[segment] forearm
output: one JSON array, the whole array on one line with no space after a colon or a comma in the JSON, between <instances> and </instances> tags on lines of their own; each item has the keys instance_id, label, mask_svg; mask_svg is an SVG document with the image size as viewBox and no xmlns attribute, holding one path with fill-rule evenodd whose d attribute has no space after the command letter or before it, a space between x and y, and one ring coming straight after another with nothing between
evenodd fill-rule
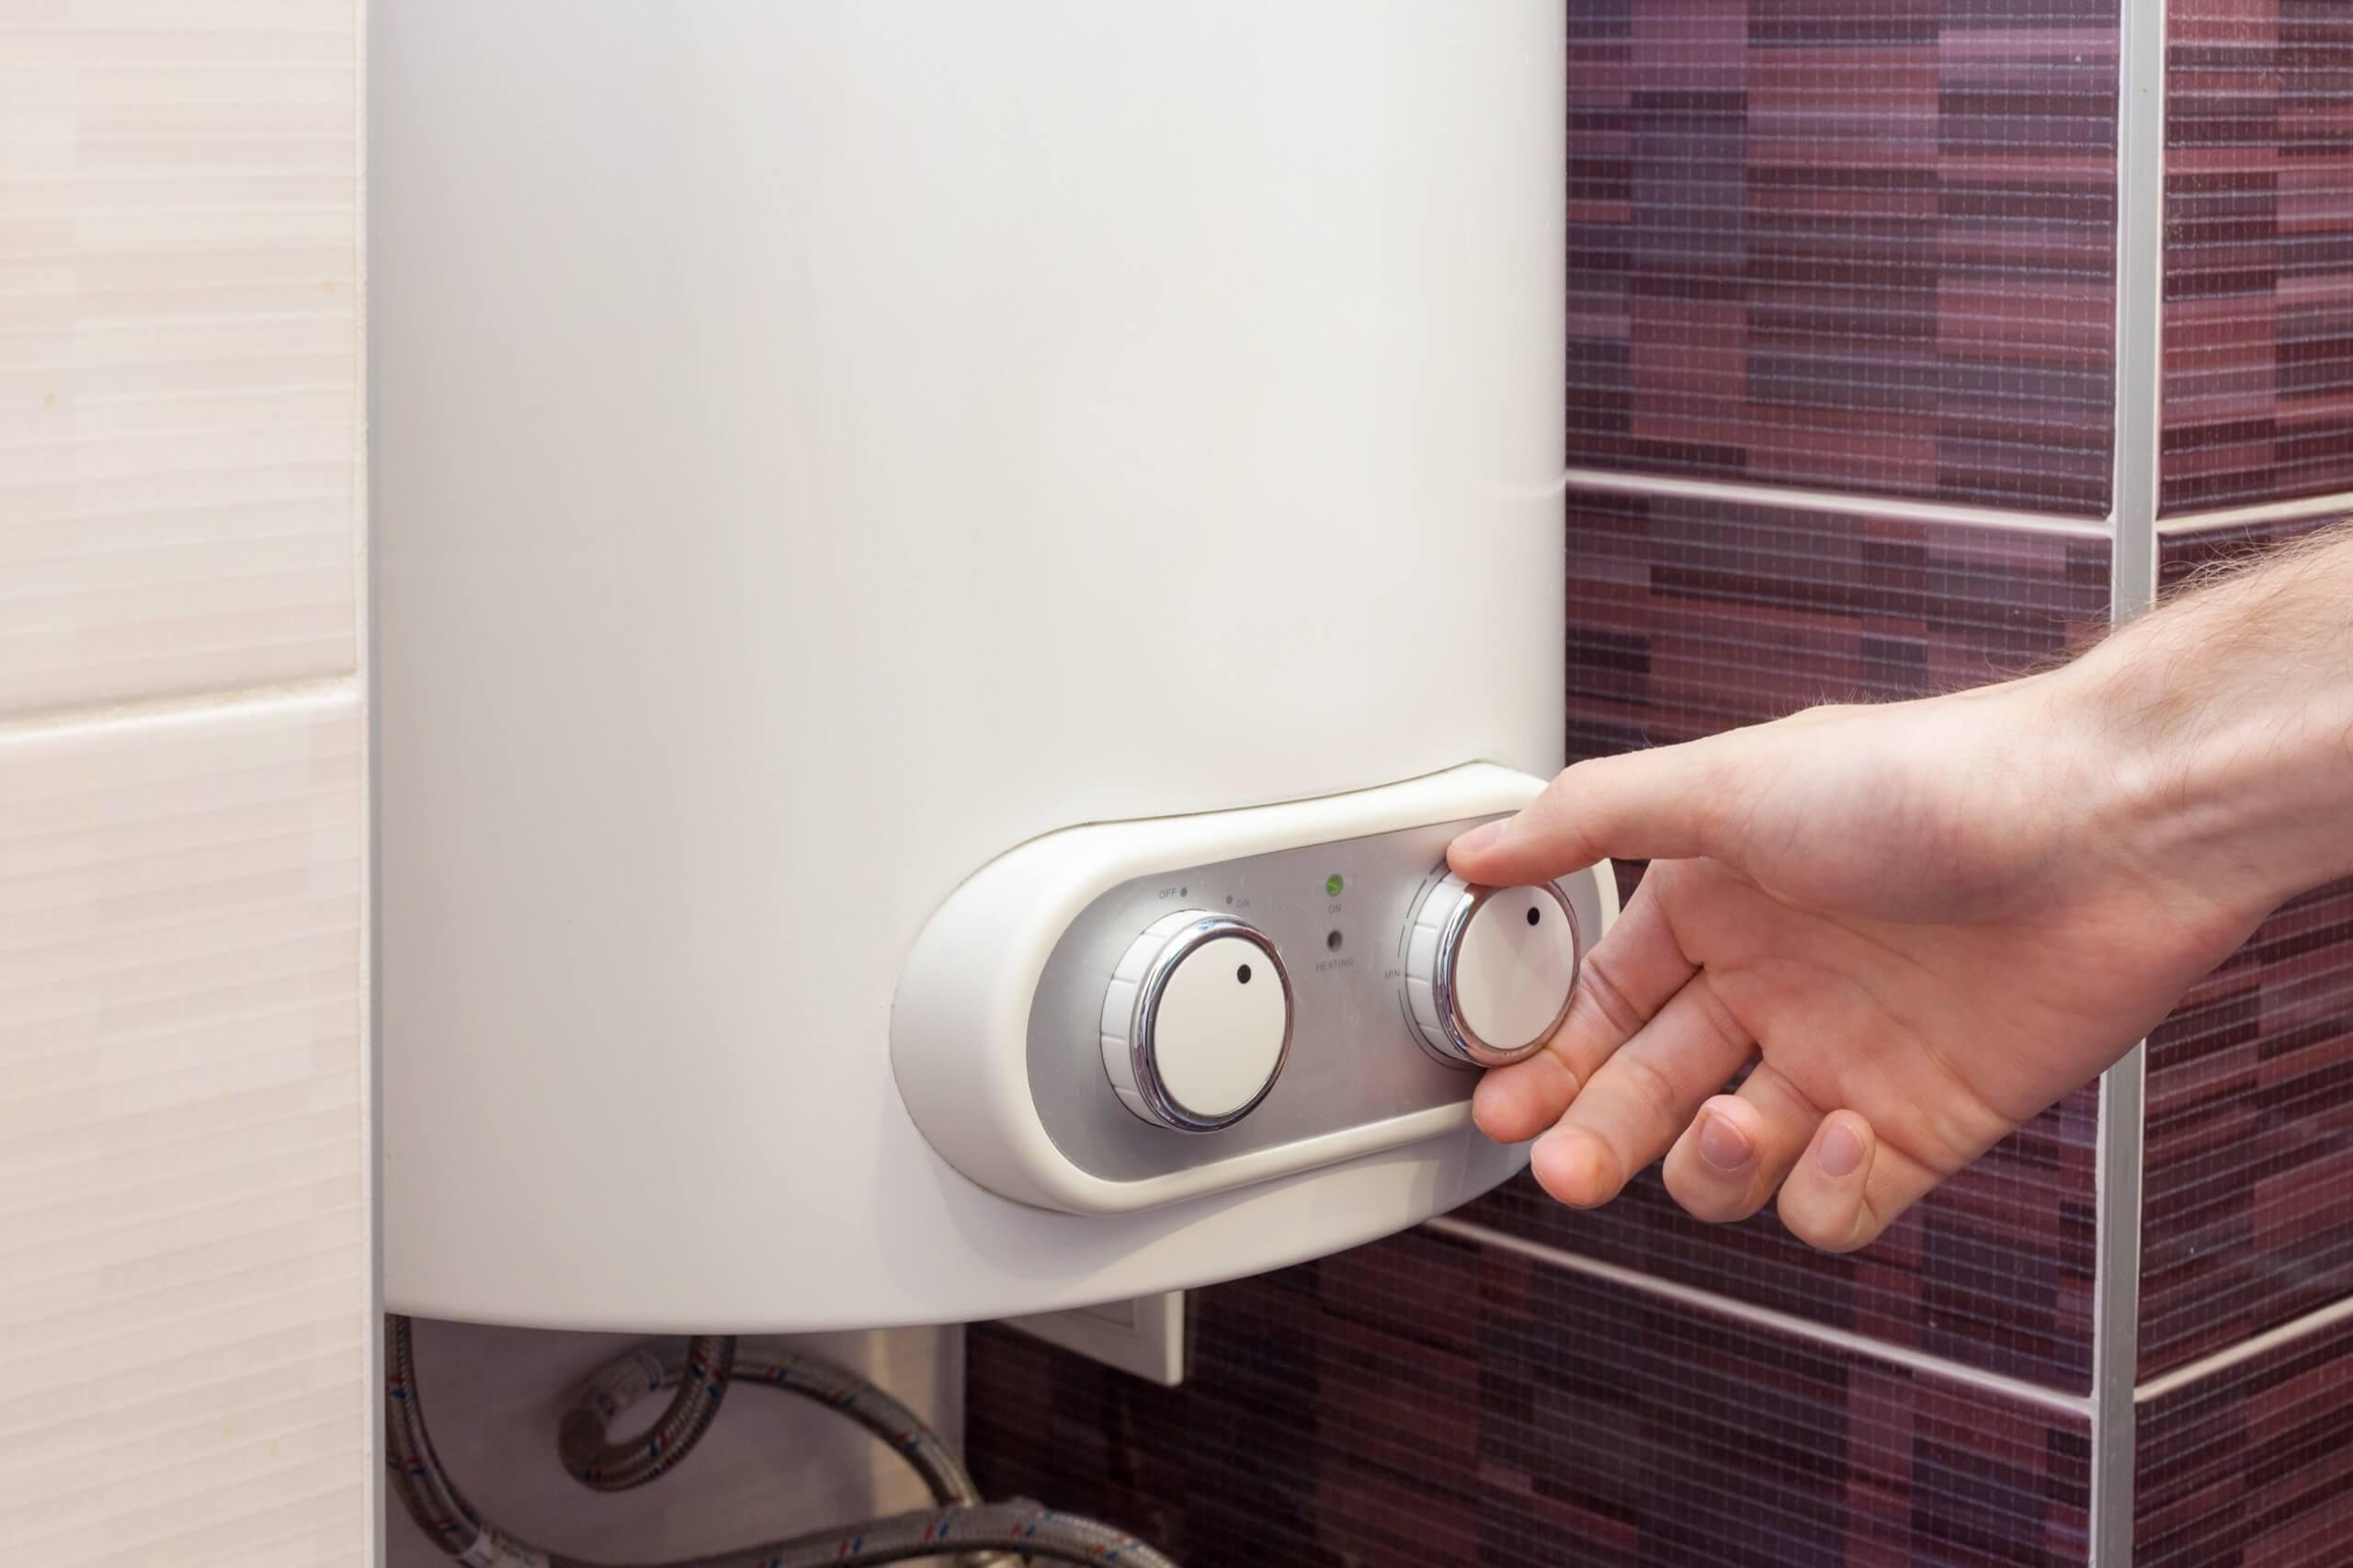
<instances>
[{"instance_id":1,"label":"forearm","mask_svg":"<svg viewBox=\"0 0 2353 1568\"><path fill-rule=\"evenodd\" d=\"M2353 873L2353 528L2337 528L2256 566L2194 589L2114 636L2051 679L2049 697L2069 713L2117 832L2144 853L2189 869L2220 897L2259 913L2313 886Z\"/></svg>"}]
</instances>

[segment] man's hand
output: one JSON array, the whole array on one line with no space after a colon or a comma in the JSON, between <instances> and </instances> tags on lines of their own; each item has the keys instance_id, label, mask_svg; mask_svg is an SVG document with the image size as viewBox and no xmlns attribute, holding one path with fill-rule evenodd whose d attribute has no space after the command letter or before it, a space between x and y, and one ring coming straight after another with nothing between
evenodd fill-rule
<instances>
[{"instance_id":1,"label":"man's hand","mask_svg":"<svg viewBox=\"0 0 2353 1568\"><path fill-rule=\"evenodd\" d=\"M1745 1219L1774 1197L1790 1231L1826 1250L1859 1248L1933 1186L2126 1052L2282 898L2341 871L2353 827L2353 772L2338 706L2295 693L2303 717L2282 725L2181 704L2175 658L2216 632L2188 611L2223 607L2222 592L2154 618L2066 669L1972 692L1881 708L1828 708L1693 744L1574 765L1519 817L1469 833L1451 848L1452 867L1471 881L1506 885L1560 876L1609 856L1654 861L1620 919L1589 954L1568 1018L1544 1051L1484 1079L1474 1101L1478 1125L1499 1142L1537 1138L1532 1166L1550 1194L1580 1208L1604 1203L1655 1158L1677 1201L1703 1221ZM2342 549L2322 596L2353 604L2353 553ZM2313 802L2338 801L2335 831ZM2340 623L2336 664L2353 661Z\"/></svg>"}]
</instances>

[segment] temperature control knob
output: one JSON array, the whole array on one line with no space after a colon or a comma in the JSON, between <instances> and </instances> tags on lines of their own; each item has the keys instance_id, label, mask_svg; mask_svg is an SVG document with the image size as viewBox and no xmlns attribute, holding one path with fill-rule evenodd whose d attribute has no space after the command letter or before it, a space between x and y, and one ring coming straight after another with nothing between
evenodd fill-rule
<instances>
[{"instance_id":1,"label":"temperature control knob","mask_svg":"<svg viewBox=\"0 0 2353 1568\"><path fill-rule=\"evenodd\" d=\"M1571 904L1560 889L1550 883L1498 889L1472 886L1449 872L1435 880L1418 901L1405 937L1405 1011L1427 1051L1450 1064L1489 1067L1521 1060L1548 1040L1564 1017L1576 982L1581 954L1580 936Z\"/></svg>"},{"instance_id":2,"label":"temperature control knob","mask_svg":"<svg viewBox=\"0 0 2353 1568\"><path fill-rule=\"evenodd\" d=\"M1106 1074L1129 1110L1147 1121L1183 1131L1208 1132L1233 1125L1258 1105L1270 1091L1284 1063L1291 1036L1291 993L1287 972L1271 939L1241 920L1199 910L1184 910L1155 922L1131 944L1107 988L1101 1014L1101 1047Z\"/></svg>"}]
</instances>

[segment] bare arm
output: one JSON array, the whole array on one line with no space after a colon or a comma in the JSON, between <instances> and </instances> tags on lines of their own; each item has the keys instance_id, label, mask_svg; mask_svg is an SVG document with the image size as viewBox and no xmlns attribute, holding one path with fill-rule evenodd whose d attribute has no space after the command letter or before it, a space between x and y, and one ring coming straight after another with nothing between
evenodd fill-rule
<instances>
[{"instance_id":1,"label":"bare arm","mask_svg":"<svg viewBox=\"0 0 2353 1568\"><path fill-rule=\"evenodd\" d=\"M1569 1017L1544 1052L1483 1081L1475 1106L1481 1127L1502 1141L1534 1138L1537 1178L1564 1203L1598 1205L1661 1155L1670 1192L1699 1219L1738 1220L1775 1198L1790 1229L1822 1248L1862 1246L1935 1184L2120 1056L2286 897L2353 872L2353 530L2342 529L2182 597L2059 670L1953 696L1881 707L1832 707L1685 745L1574 765L1520 816L1458 840L1451 860L1467 878L1499 884L1563 875L1606 856L1654 860L1620 921L1593 951ZM1718 1092L1752 1062L1737 1094Z\"/></svg>"}]
</instances>

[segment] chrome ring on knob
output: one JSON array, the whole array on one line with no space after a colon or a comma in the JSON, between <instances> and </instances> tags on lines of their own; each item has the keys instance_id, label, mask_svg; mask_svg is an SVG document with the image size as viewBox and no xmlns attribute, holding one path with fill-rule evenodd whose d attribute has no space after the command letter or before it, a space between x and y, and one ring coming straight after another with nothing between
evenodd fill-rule
<instances>
[{"instance_id":1,"label":"chrome ring on knob","mask_svg":"<svg viewBox=\"0 0 2353 1568\"><path fill-rule=\"evenodd\" d=\"M1543 893L1558 907L1571 935L1570 977L1561 1006L1550 1023L1526 1046L1501 1050L1483 1040L1461 1016L1453 983L1461 942L1473 917L1495 893L1507 890L1465 883L1466 894L1439 928L1429 983L1440 1030L1447 1040L1443 1051L1429 1040L1408 999L1404 1001L1407 1024L1428 1053L1449 1065L1490 1068L1509 1065L1533 1055L1558 1031L1573 1004L1581 972L1585 942L1573 903L1556 882L1520 884ZM1407 933L1418 923L1423 905L1445 885L1449 874L1442 869L1416 900Z\"/></svg>"},{"instance_id":2,"label":"chrome ring on knob","mask_svg":"<svg viewBox=\"0 0 2353 1568\"><path fill-rule=\"evenodd\" d=\"M1138 1094L1155 1116L1176 1131L1202 1133L1218 1131L1236 1124L1256 1108L1273 1089L1288 1062L1295 1023L1295 998L1286 965L1268 937L1233 916L1211 915L1172 935L1149 964L1139 986L1129 1031L1130 1066ZM1279 983L1286 1009L1282 1043L1264 1087L1245 1104L1225 1116L1207 1119L1180 1107L1168 1093L1159 1074L1154 1033L1162 994L1184 959L1201 946L1222 937L1239 937L1264 953Z\"/></svg>"}]
</instances>

